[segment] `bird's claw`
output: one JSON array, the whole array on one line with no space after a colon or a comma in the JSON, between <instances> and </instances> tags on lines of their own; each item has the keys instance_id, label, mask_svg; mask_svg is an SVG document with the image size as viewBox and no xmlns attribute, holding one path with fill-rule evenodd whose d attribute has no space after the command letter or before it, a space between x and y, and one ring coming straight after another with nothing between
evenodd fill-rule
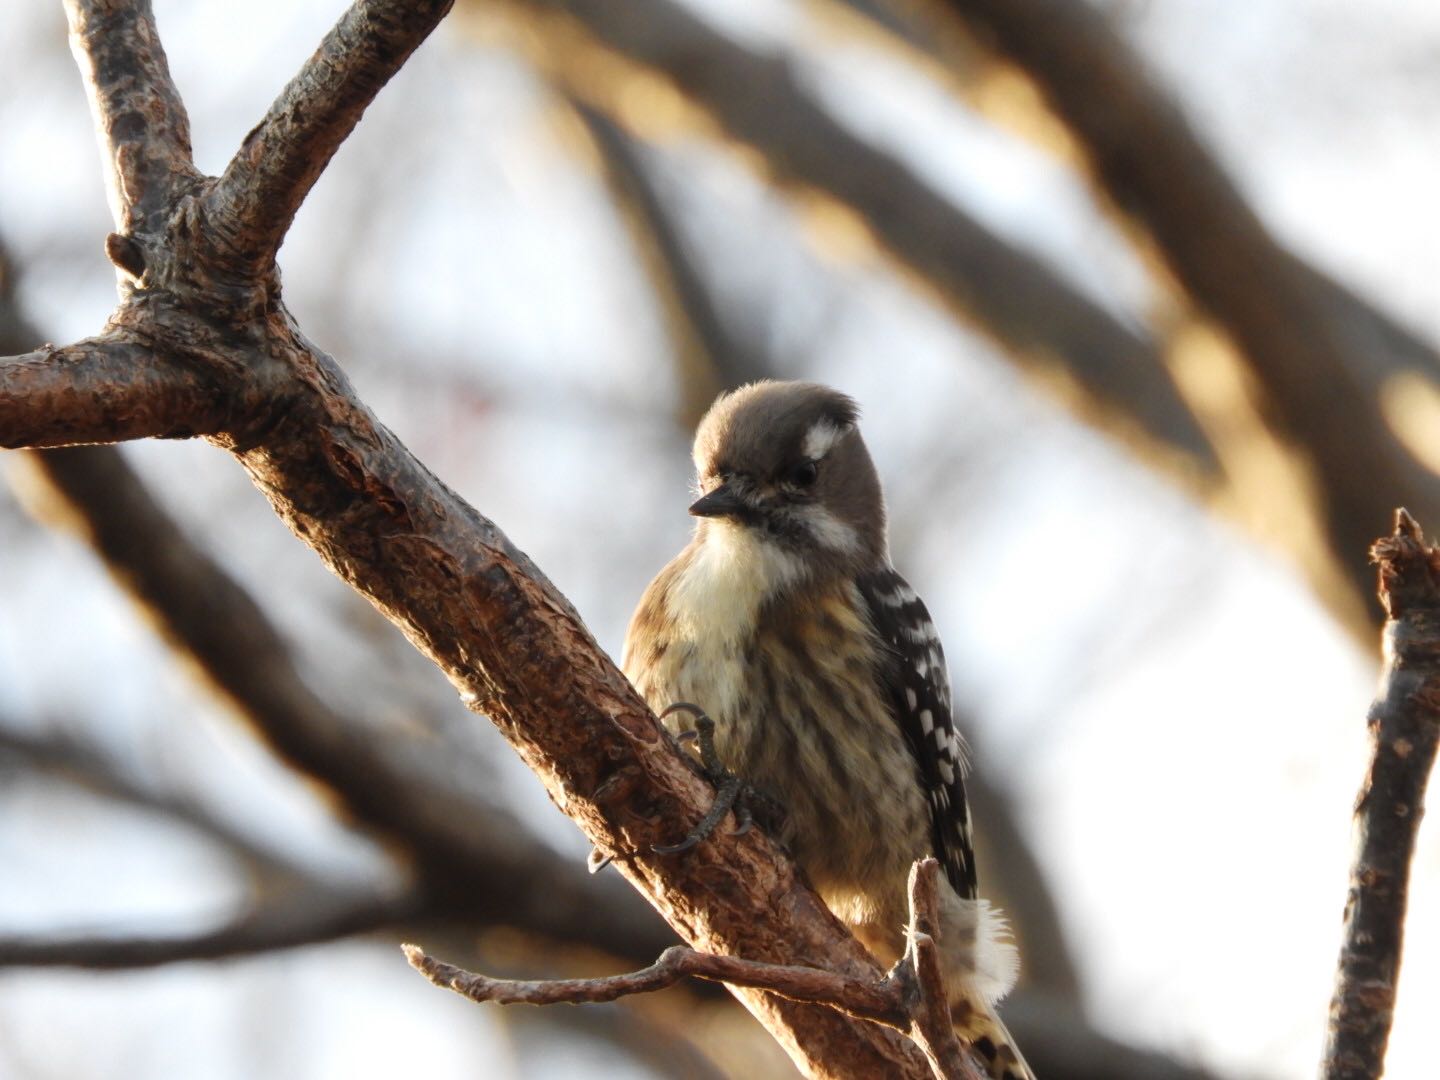
<instances>
[{"instance_id":1,"label":"bird's claw","mask_svg":"<svg viewBox=\"0 0 1440 1080\"><path fill-rule=\"evenodd\" d=\"M727 813L734 811L737 823L734 835L739 836L749 832L755 821L749 801L758 794L754 788L728 769L720 759L714 743L715 723L704 710L691 703L675 702L660 713L662 719L681 710L691 713L695 719L695 728L674 736L681 743L698 740L701 773L716 787L716 796L705 816L681 841L672 845L652 845L651 852L661 855L680 854L693 848L711 836Z\"/></svg>"},{"instance_id":2,"label":"bird's claw","mask_svg":"<svg viewBox=\"0 0 1440 1080\"><path fill-rule=\"evenodd\" d=\"M699 771L716 788L716 796L705 816L681 841L670 845L651 845L651 853L664 856L681 854L692 849L710 837L727 814L733 811L736 819L735 836L742 836L751 831L755 823L757 803L765 821L781 815L772 814L775 802L724 766L714 744L715 723L700 707L686 702L676 702L658 714L662 719L676 712L685 711L694 715L696 727L673 735L680 745L698 741ZM586 863L591 874L598 873L616 859L616 854L605 854L594 847Z\"/></svg>"}]
</instances>

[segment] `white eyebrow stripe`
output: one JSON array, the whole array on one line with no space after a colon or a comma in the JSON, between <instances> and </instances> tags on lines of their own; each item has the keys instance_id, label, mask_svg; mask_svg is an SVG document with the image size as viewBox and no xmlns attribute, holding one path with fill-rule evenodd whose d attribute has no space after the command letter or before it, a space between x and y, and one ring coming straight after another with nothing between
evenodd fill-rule
<instances>
[{"instance_id":1,"label":"white eyebrow stripe","mask_svg":"<svg viewBox=\"0 0 1440 1080\"><path fill-rule=\"evenodd\" d=\"M825 457L848 428L840 426L828 418L817 421L807 432L802 447L802 452L808 460L817 461Z\"/></svg>"}]
</instances>

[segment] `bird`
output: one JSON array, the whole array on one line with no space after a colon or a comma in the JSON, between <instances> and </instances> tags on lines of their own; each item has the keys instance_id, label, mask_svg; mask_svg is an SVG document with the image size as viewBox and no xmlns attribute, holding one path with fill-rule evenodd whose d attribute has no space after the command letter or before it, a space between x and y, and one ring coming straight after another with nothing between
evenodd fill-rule
<instances>
[{"instance_id":1,"label":"bird","mask_svg":"<svg viewBox=\"0 0 1440 1080\"><path fill-rule=\"evenodd\" d=\"M940 935L946 990L956 1031L978 1052L993 1080L1033 1080L1033 1075L994 1008L1018 977L1018 956L1002 914L979 896L965 781L967 749L954 724L949 676L939 637L923 601L890 563L885 505L878 473L859 431L859 405L848 395L814 382L760 380L719 395L698 425L692 449L699 494L688 510L697 519L690 543L650 582L629 622L621 668L675 737L701 736L725 770L779 809L776 835L828 906L882 962L893 963L904 951L908 868L919 858L934 856L942 866Z\"/></svg>"}]
</instances>

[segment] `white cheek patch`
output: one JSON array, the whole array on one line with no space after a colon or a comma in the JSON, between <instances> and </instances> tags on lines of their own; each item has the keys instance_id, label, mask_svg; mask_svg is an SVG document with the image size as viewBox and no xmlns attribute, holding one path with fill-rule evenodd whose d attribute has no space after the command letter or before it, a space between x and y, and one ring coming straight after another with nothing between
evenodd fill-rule
<instances>
[{"instance_id":1,"label":"white cheek patch","mask_svg":"<svg viewBox=\"0 0 1440 1080\"><path fill-rule=\"evenodd\" d=\"M819 461L827 455L841 437L848 432L849 427L839 425L828 419L818 420L807 432L802 445L802 452L806 459L812 461Z\"/></svg>"},{"instance_id":2,"label":"white cheek patch","mask_svg":"<svg viewBox=\"0 0 1440 1080\"><path fill-rule=\"evenodd\" d=\"M853 553L859 549L859 538L855 528L844 522L822 506L810 505L799 512L799 516L810 533L821 546L844 555Z\"/></svg>"}]
</instances>

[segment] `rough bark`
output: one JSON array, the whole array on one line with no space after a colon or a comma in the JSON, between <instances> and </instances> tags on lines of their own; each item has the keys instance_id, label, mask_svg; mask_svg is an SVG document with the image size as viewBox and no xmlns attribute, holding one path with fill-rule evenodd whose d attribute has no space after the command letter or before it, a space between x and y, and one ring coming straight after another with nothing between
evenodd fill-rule
<instances>
[{"instance_id":1,"label":"rough bark","mask_svg":"<svg viewBox=\"0 0 1440 1080\"><path fill-rule=\"evenodd\" d=\"M65 1L73 52L83 72L96 124L112 214L122 236L153 225L152 216L166 209L175 191L200 177L191 160L189 119L171 77L149 3L129 0Z\"/></svg>"},{"instance_id":2,"label":"rough bark","mask_svg":"<svg viewBox=\"0 0 1440 1080\"><path fill-rule=\"evenodd\" d=\"M303 199L372 100L446 14L454 0L415 0L403 5L379 0L354 3L326 36L310 60L282 92L260 123L247 136L208 197L208 234L221 256L217 264L244 277L263 274L269 267Z\"/></svg>"},{"instance_id":3,"label":"rough bark","mask_svg":"<svg viewBox=\"0 0 1440 1080\"><path fill-rule=\"evenodd\" d=\"M179 363L157 362L147 346L119 334L109 334L57 348L48 345L26 354L4 358L0 387L0 448L37 447L113 441L147 437L181 438L220 431L233 405L232 391L200 371Z\"/></svg>"}]
</instances>

